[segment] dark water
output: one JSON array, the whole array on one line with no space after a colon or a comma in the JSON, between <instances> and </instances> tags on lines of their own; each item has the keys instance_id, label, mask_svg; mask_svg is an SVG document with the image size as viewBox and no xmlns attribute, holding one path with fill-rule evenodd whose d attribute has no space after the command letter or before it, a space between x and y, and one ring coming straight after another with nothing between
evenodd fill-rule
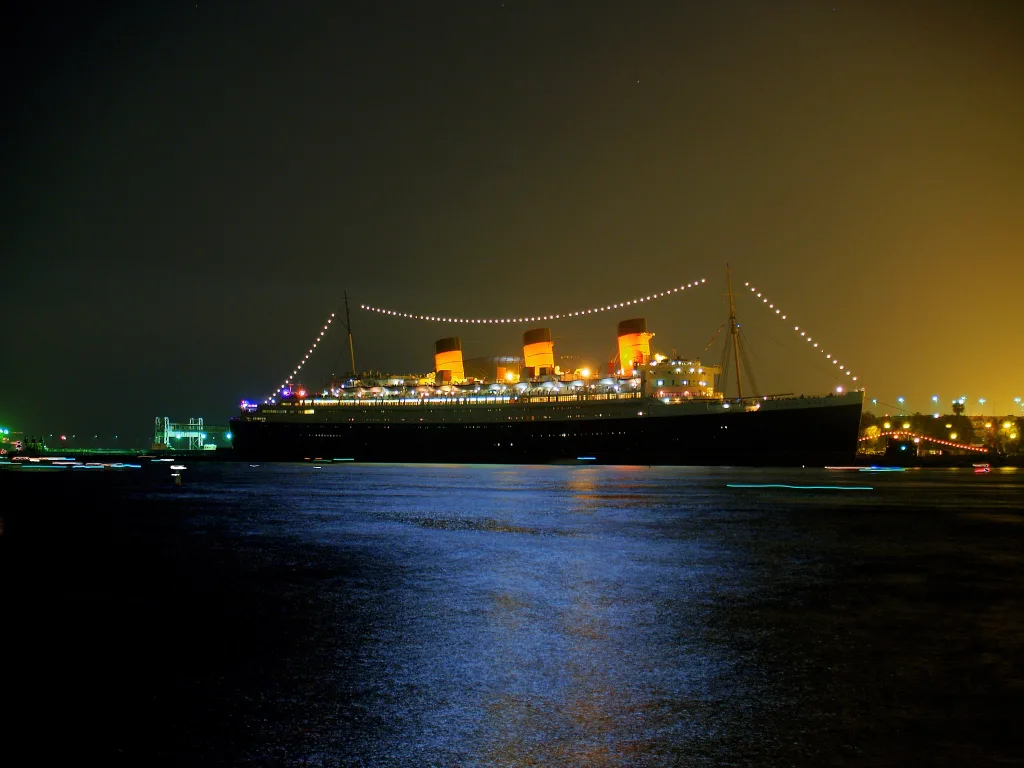
<instances>
[{"instance_id":1,"label":"dark water","mask_svg":"<svg viewBox=\"0 0 1024 768\"><path fill-rule=\"evenodd\" d=\"M2 473L1 544L4 739L37 763L58 757L95 758L107 765L402 766L616 766L1023 765L1024 751L1018 716L1024 703L1024 470L941 470L891 473L673 468L297 465L212 464L189 467L182 488L171 486L166 469L90 476ZM734 484L843 485L846 489L728 488Z\"/></svg>"}]
</instances>

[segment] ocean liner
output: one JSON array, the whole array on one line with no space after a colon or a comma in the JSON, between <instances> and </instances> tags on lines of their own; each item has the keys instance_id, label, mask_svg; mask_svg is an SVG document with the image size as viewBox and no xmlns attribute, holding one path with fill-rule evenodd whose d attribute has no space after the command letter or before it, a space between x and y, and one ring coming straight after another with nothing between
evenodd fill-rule
<instances>
[{"instance_id":1,"label":"ocean liner","mask_svg":"<svg viewBox=\"0 0 1024 768\"><path fill-rule=\"evenodd\" d=\"M459 336L440 339L434 345L434 371L424 375L349 378L314 392L297 385L283 389L263 404L242 401L240 412L230 423L237 455L252 460L303 460L377 462L501 463L579 463L653 465L825 466L851 463L855 454L864 393L860 390L815 396L771 395L743 397L739 374L737 326L730 290L730 331L736 363L738 397L726 398L721 380L727 364L713 365L652 352L645 318L630 318L618 323L617 361L607 374L556 366L550 328L537 328L524 332L522 358L493 358L493 371L467 370Z\"/></svg>"}]
</instances>

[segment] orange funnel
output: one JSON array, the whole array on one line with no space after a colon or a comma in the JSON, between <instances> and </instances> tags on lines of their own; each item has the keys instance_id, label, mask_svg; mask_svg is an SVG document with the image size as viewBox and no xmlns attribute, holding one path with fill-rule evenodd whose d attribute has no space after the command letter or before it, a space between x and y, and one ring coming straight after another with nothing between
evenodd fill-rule
<instances>
[{"instance_id":1,"label":"orange funnel","mask_svg":"<svg viewBox=\"0 0 1024 768\"><path fill-rule=\"evenodd\" d=\"M649 341L655 335L648 332L645 318L634 318L618 322L618 343L620 366L625 375L632 375L634 368L647 362L651 355Z\"/></svg>"},{"instance_id":2,"label":"orange funnel","mask_svg":"<svg viewBox=\"0 0 1024 768\"><path fill-rule=\"evenodd\" d=\"M450 337L435 341L435 369L436 375L435 380L438 384L445 382L459 382L464 381L465 377L461 343L460 337Z\"/></svg>"},{"instance_id":3,"label":"orange funnel","mask_svg":"<svg viewBox=\"0 0 1024 768\"><path fill-rule=\"evenodd\" d=\"M524 366L536 370L544 368L554 369L553 343L550 330L546 328L527 330L523 335L523 344Z\"/></svg>"}]
</instances>

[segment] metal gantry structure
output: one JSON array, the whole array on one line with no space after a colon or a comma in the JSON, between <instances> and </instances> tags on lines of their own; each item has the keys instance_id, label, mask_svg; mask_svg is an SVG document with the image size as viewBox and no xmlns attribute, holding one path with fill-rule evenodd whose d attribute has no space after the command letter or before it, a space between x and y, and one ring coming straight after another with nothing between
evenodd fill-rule
<instances>
[{"instance_id":1,"label":"metal gantry structure","mask_svg":"<svg viewBox=\"0 0 1024 768\"><path fill-rule=\"evenodd\" d=\"M169 417L156 417L154 431L154 447L161 446L168 448L174 448L170 440L187 440L187 446L180 446L184 450L208 450L216 447L216 437L223 435L231 438L225 427L206 426L202 417L190 417L187 423L172 423Z\"/></svg>"}]
</instances>

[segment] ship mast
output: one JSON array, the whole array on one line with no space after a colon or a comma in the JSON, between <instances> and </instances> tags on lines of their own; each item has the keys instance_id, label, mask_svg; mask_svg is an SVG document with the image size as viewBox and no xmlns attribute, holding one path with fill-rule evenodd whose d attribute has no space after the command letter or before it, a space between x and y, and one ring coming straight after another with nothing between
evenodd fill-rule
<instances>
[{"instance_id":1,"label":"ship mast","mask_svg":"<svg viewBox=\"0 0 1024 768\"><path fill-rule=\"evenodd\" d=\"M729 314L730 331L732 343L735 368L736 368L736 378L738 398L743 399L742 391L739 355L738 327L735 314L734 297L731 281L731 271L727 262L727 280L729 304L730 316Z\"/></svg>"},{"instance_id":2,"label":"ship mast","mask_svg":"<svg viewBox=\"0 0 1024 768\"><path fill-rule=\"evenodd\" d=\"M349 309L347 291L343 293L345 305L345 323L348 336L348 343L350 354L351 374L354 379L356 376L356 371L354 359L354 352L353 339Z\"/></svg>"}]
</instances>

